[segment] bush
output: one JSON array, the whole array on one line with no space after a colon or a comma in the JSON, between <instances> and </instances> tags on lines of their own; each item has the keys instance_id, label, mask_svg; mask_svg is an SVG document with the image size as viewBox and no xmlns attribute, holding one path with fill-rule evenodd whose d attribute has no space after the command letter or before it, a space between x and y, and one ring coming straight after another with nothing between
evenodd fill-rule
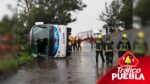
<instances>
[{"instance_id":1,"label":"bush","mask_svg":"<svg viewBox=\"0 0 150 84\"><path fill-rule=\"evenodd\" d=\"M23 64L25 63L33 60L33 58L30 54L23 52L22 52L20 57L18 59L18 65Z\"/></svg>"},{"instance_id":2,"label":"bush","mask_svg":"<svg viewBox=\"0 0 150 84\"><path fill-rule=\"evenodd\" d=\"M17 69L17 60L11 59L4 59L0 61L0 74L11 71L12 70Z\"/></svg>"},{"instance_id":3,"label":"bush","mask_svg":"<svg viewBox=\"0 0 150 84\"><path fill-rule=\"evenodd\" d=\"M24 64L28 62L33 60L33 57L29 54L25 52L23 52L22 51L21 56L16 59L10 59L6 58L2 60L0 60L0 74L2 74L8 72L9 72L18 68L18 65Z\"/></svg>"},{"instance_id":4,"label":"bush","mask_svg":"<svg viewBox=\"0 0 150 84\"><path fill-rule=\"evenodd\" d=\"M31 45L27 44L26 45L22 45L23 49L22 51L25 53L29 54L29 56L32 52L32 48Z\"/></svg>"}]
</instances>

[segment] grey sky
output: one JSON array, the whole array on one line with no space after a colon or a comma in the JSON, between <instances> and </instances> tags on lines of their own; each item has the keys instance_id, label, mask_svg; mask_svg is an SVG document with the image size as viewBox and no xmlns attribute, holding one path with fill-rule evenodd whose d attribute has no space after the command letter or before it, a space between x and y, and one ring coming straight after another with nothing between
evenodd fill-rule
<instances>
[{"instance_id":1,"label":"grey sky","mask_svg":"<svg viewBox=\"0 0 150 84\"><path fill-rule=\"evenodd\" d=\"M99 13L100 15L102 11L105 10L105 2L108 2L109 5L112 1L113 0L83 0L83 2L87 4L87 7L82 11L77 12L74 16L78 17L77 18L77 21L70 24L68 26L72 27L73 29L72 33L75 35L76 34L82 31L86 31L91 29L92 28L102 28L102 27L104 23L105 22L100 22L98 19Z\"/></svg>"},{"instance_id":2,"label":"grey sky","mask_svg":"<svg viewBox=\"0 0 150 84\"><path fill-rule=\"evenodd\" d=\"M82 31L86 31L91 29L92 28L102 28L102 27L104 23L105 22L100 22L98 19L99 14L105 9L105 2L108 2L109 5L112 0L83 0L83 2L87 4L87 6L83 11L75 12L73 16L73 17L77 17L77 21L69 24L68 26L72 27L73 29L72 33L75 35L76 34ZM15 7L17 2L16 1L18 0L1 0L0 7L0 12L1 10L0 17L0 21L5 14L6 14L10 16L12 15L12 13L9 9L8 11L7 4L11 4L14 8Z\"/></svg>"},{"instance_id":3,"label":"grey sky","mask_svg":"<svg viewBox=\"0 0 150 84\"><path fill-rule=\"evenodd\" d=\"M0 4L0 12L1 10L0 17L0 21L2 19L4 15L9 15L7 16L11 17L13 13L11 12L13 11L8 10L7 6L9 3L12 7L13 8L17 7L16 6L17 0L0 0L1 1Z\"/></svg>"}]
</instances>

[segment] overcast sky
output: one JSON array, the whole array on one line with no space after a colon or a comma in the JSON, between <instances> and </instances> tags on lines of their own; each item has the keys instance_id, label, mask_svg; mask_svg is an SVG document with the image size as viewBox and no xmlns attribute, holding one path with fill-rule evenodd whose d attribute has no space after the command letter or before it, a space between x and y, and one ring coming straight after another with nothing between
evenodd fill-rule
<instances>
[{"instance_id":1,"label":"overcast sky","mask_svg":"<svg viewBox=\"0 0 150 84\"><path fill-rule=\"evenodd\" d=\"M86 31L91 29L91 28L95 29L93 28L102 28L102 27L104 23L105 22L101 22L98 20L99 14L101 14L102 11L105 10L105 2L109 2L107 3L110 4L112 0L83 0L83 2L87 4L87 7L82 11L77 12L74 16L78 17L77 18L77 21L70 24L68 25L73 28L73 29L72 33L75 34L76 34L82 31Z\"/></svg>"},{"instance_id":2,"label":"overcast sky","mask_svg":"<svg viewBox=\"0 0 150 84\"><path fill-rule=\"evenodd\" d=\"M13 7L11 8L15 8L17 3L17 0L0 0L1 1L0 4L0 12L1 10L0 15L0 21L2 19L4 15L9 15L7 16L11 17L13 13L12 12L10 9L9 11L7 5L9 4ZM15 12L15 11L14 10L14 12Z\"/></svg>"},{"instance_id":3,"label":"overcast sky","mask_svg":"<svg viewBox=\"0 0 150 84\"><path fill-rule=\"evenodd\" d=\"M102 27L104 23L105 22L100 22L98 19L99 14L105 9L105 2L108 2L109 5L112 0L83 0L83 2L87 4L87 6L83 11L75 12L73 15L73 17L77 17L77 21L69 24L68 26L72 27L73 29L72 33L75 35L76 34L80 32L90 30L92 28L102 28ZM9 9L8 11L7 4L11 4L14 8L15 7L17 2L16 1L18 0L1 0L0 7L0 12L1 10L0 17L0 21L5 14L6 14L10 16L12 15L11 11Z\"/></svg>"}]
</instances>

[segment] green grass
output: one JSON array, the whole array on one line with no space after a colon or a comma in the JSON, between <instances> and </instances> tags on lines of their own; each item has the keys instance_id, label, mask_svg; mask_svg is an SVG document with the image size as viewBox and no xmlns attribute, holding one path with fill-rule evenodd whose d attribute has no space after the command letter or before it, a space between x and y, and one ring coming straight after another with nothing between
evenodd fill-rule
<instances>
[{"instance_id":1,"label":"green grass","mask_svg":"<svg viewBox=\"0 0 150 84\"><path fill-rule=\"evenodd\" d=\"M21 56L17 59L18 63L18 65L23 64L25 63L33 60L33 57L27 53L21 53Z\"/></svg>"},{"instance_id":2,"label":"green grass","mask_svg":"<svg viewBox=\"0 0 150 84\"><path fill-rule=\"evenodd\" d=\"M19 57L15 59L10 59L6 58L2 60L0 60L0 74L6 73L10 71L14 70L18 68L18 65L24 64L28 62L33 60L33 57L27 53L26 52L22 52L20 57Z\"/></svg>"},{"instance_id":3,"label":"green grass","mask_svg":"<svg viewBox=\"0 0 150 84\"><path fill-rule=\"evenodd\" d=\"M17 61L12 59L4 59L0 61L0 73L5 73L15 69L17 69Z\"/></svg>"}]
</instances>

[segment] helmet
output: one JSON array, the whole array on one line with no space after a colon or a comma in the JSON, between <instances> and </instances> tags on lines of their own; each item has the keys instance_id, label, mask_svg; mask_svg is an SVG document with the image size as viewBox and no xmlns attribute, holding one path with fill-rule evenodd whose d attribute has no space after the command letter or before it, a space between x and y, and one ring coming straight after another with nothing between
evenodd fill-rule
<instances>
[{"instance_id":1,"label":"helmet","mask_svg":"<svg viewBox=\"0 0 150 84\"><path fill-rule=\"evenodd\" d=\"M122 34L123 39L124 38L127 38L127 34Z\"/></svg>"},{"instance_id":2,"label":"helmet","mask_svg":"<svg viewBox=\"0 0 150 84\"><path fill-rule=\"evenodd\" d=\"M144 38L144 33L142 32L138 32L137 35L139 38Z\"/></svg>"},{"instance_id":3,"label":"helmet","mask_svg":"<svg viewBox=\"0 0 150 84\"><path fill-rule=\"evenodd\" d=\"M102 35L98 35L98 38L101 39L102 39L103 36Z\"/></svg>"}]
</instances>

